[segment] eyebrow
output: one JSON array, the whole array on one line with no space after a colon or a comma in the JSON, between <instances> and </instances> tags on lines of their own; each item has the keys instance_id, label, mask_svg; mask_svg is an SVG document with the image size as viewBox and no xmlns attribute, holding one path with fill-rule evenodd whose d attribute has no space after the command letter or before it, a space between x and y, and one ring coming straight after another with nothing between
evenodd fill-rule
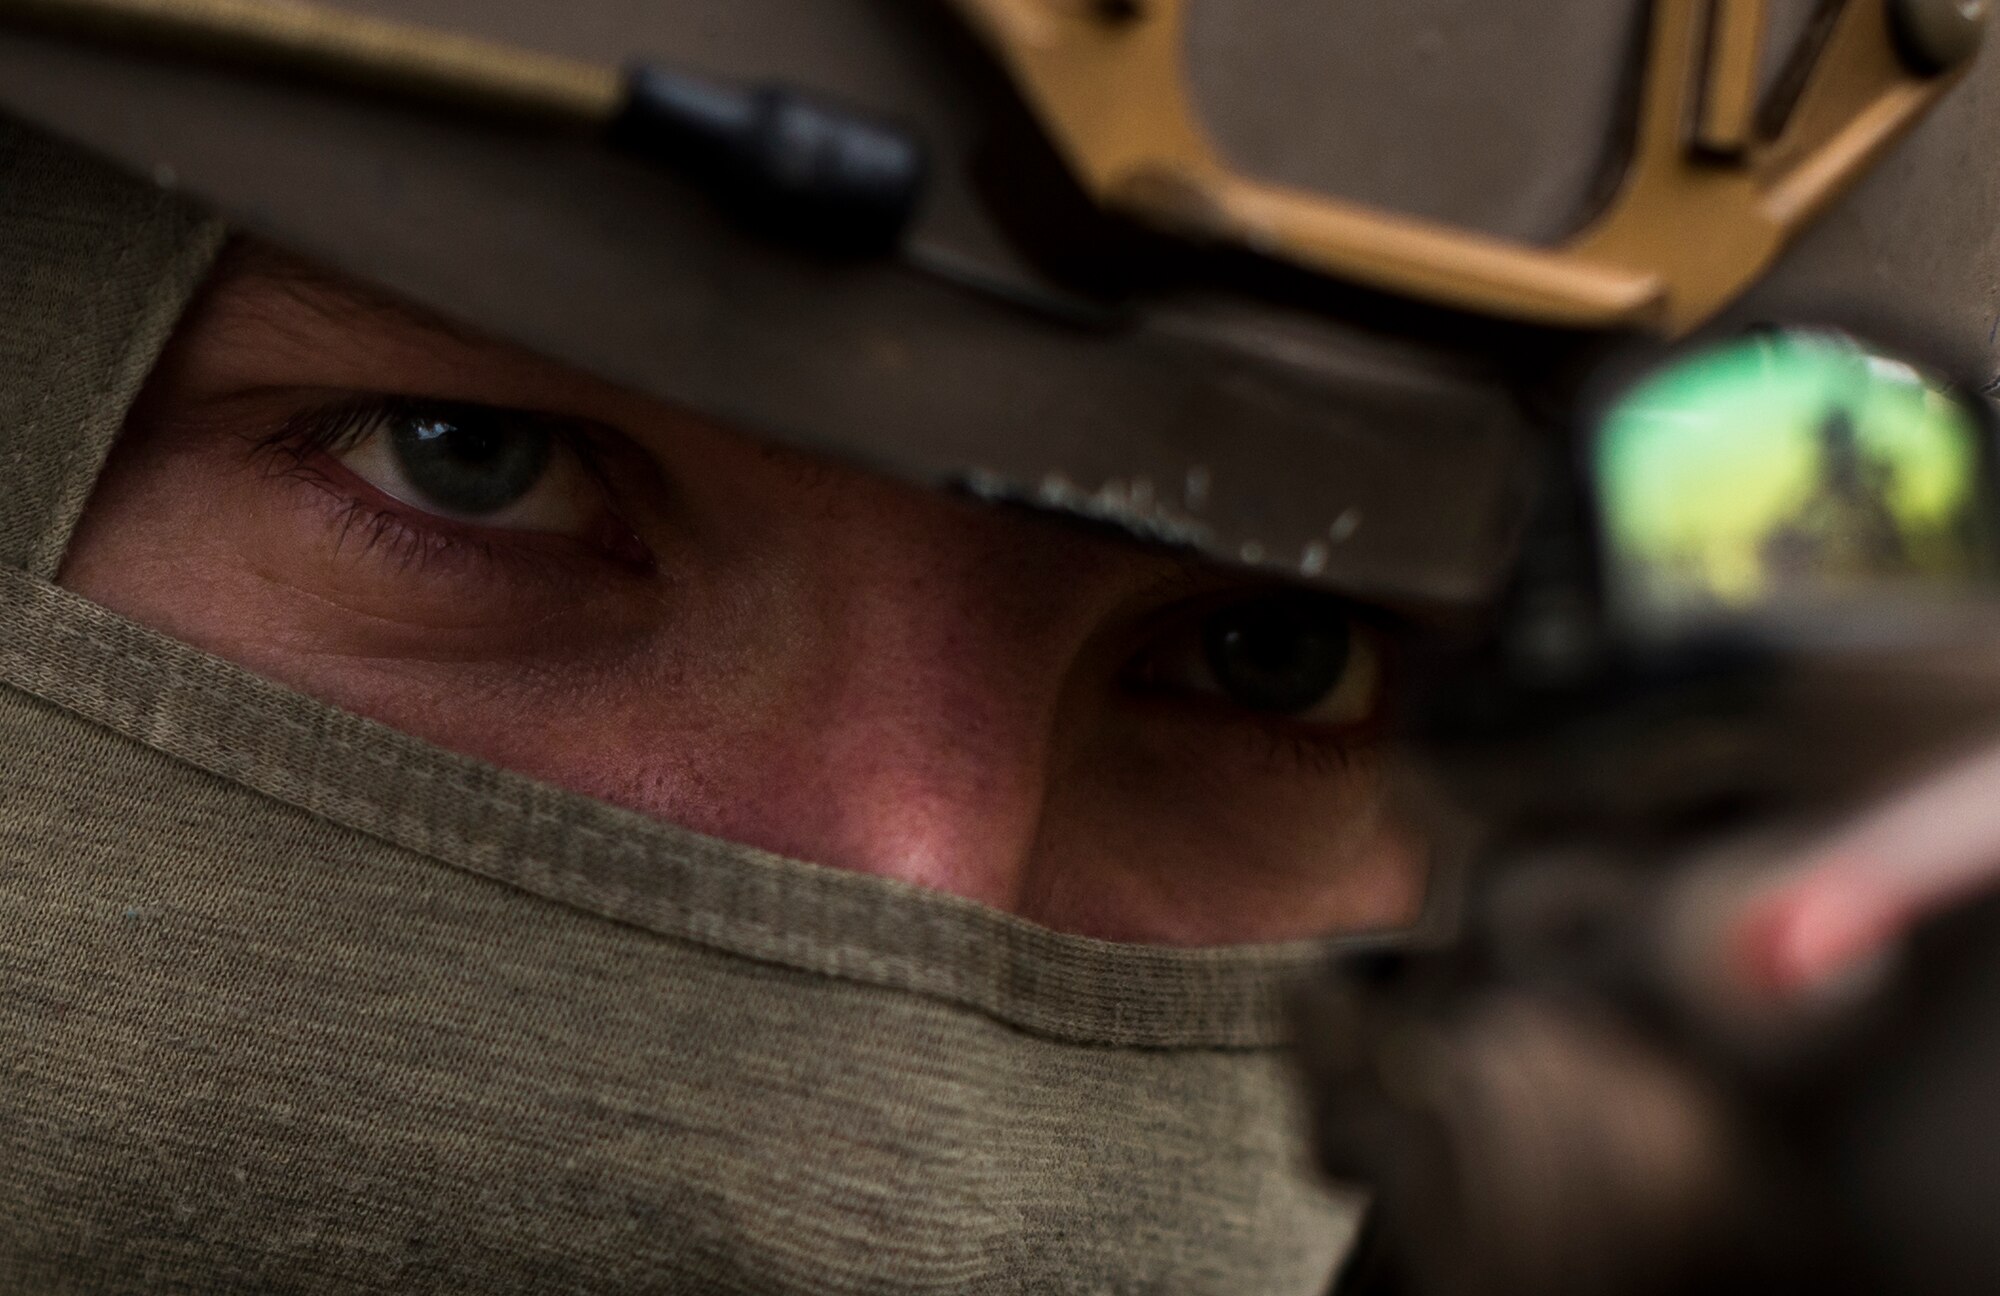
<instances>
[{"instance_id":1,"label":"eyebrow","mask_svg":"<svg viewBox=\"0 0 2000 1296\"><path fill-rule=\"evenodd\" d=\"M501 340L481 333L366 282L254 239L238 236L223 250L211 275L211 286L250 281L270 288L335 327L375 323L443 336L468 347L487 349L511 345Z\"/></svg>"}]
</instances>

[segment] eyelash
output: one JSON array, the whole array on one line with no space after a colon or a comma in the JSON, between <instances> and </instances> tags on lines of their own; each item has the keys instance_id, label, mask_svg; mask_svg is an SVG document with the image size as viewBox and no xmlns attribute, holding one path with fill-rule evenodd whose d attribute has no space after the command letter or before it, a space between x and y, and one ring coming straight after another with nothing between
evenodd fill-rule
<instances>
[{"instance_id":1,"label":"eyelash","mask_svg":"<svg viewBox=\"0 0 2000 1296\"><path fill-rule=\"evenodd\" d=\"M359 554L384 554L403 572L424 571L443 563L480 564L507 568L523 576L573 577L577 554L516 535L503 539L474 527L404 506L384 506L359 497L323 469L322 462L355 448L375 424L393 417L444 413L465 408L464 403L372 394L309 407L287 417L277 428L253 438L253 455L267 463L267 476L309 486L334 502L335 552L343 551L358 534L362 541ZM548 419L548 428L595 479L604 480L600 454L585 434L567 420Z\"/></svg>"},{"instance_id":2,"label":"eyelash","mask_svg":"<svg viewBox=\"0 0 2000 1296\"><path fill-rule=\"evenodd\" d=\"M1330 776L1347 770L1358 752L1367 750L1379 742L1378 724L1335 729L1309 727L1278 717L1231 710L1224 728L1235 736L1247 758L1273 772L1300 772L1309 776Z\"/></svg>"},{"instance_id":3,"label":"eyelash","mask_svg":"<svg viewBox=\"0 0 2000 1296\"><path fill-rule=\"evenodd\" d=\"M1266 767L1275 770L1296 770L1313 777L1324 777L1344 772L1350 765L1358 749L1368 745L1369 739L1352 734L1310 731L1304 732L1285 732L1272 727L1260 727L1257 739L1259 756Z\"/></svg>"}]
</instances>

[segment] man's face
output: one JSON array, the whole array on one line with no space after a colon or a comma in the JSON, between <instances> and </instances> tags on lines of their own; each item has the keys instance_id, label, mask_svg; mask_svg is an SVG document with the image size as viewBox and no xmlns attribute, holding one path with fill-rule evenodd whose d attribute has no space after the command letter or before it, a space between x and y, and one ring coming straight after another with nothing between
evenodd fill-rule
<instances>
[{"instance_id":1,"label":"man's face","mask_svg":"<svg viewBox=\"0 0 2000 1296\"><path fill-rule=\"evenodd\" d=\"M1053 927L1112 939L1191 944L1286 938L1408 921L1423 887L1423 844L1398 817L1378 731L1396 661L1388 619L1053 521L932 495L757 443L528 354L463 332L277 254L244 248L230 257L182 328L112 458L65 567L63 582L95 600L260 673L433 742L659 818L791 856L952 891Z\"/></svg>"}]
</instances>

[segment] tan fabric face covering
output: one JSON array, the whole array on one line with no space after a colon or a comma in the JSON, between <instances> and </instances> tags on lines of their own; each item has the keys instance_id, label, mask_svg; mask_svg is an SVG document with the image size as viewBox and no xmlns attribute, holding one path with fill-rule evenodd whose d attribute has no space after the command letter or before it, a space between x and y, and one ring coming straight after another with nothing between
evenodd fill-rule
<instances>
[{"instance_id":1,"label":"tan fabric face covering","mask_svg":"<svg viewBox=\"0 0 2000 1296\"><path fill-rule=\"evenodd\" d=\"M1307 1172L1277 993L1314 950L1169 951L1064 937L962 901L712 841L453 756L289 692L109 614L49 583L120 418L222 237L216 224L45 142L0 128L0 1289L13 1291L1036 1292L1314 1293L1324 1288L1353 1237L1360 1197L1321 1188Z\"/></svg>"}]
</instances>

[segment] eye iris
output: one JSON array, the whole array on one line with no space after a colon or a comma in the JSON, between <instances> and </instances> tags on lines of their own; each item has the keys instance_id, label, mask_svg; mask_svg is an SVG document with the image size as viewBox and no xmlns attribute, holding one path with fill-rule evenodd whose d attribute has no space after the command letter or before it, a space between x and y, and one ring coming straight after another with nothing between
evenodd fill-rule
<instances>
[{"instance_id":1,"label":"eye iris","mask_svg":"<svg viewBox=\"0 0 2000 1296\"><path fill-rule=\"evenodd\" d=\"M474 517L491 514L521 499L541 479L551 456L551 434L529 423L483 414L426 414L412 414L397 421L392 432L392 444L400 465L412 486L447 511Z\"/></svg>"},{"instance_id":2,"label":"eye iris","mask_svg":"<svg viewBox=\"0 0 2000 1296\"><path fill-rule=\"evenodd\" d=\"M1203 623L1203 640L1208 664L1219 684L1235 703L1252 710L1290 714L1310 708L1338 686L1348 667L1352 651L1351 628L1339 605L1312 596L1282 594L1240 603L1211 614Z\"/></svg>"}]
</instances>

